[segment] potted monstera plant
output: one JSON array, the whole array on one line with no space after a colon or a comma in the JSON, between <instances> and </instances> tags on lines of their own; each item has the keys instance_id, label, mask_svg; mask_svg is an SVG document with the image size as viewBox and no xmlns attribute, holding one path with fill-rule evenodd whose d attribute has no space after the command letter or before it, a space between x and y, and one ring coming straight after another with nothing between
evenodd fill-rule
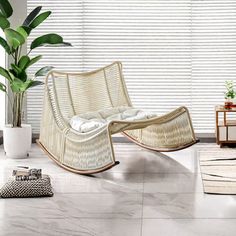
<instances>
[{"instance_id":1,"label":"potted monstera plant","mask_svg":"<svg viewBox=\"0 0 236 236\"><path fill-rule=\"evenodd\" d=\"M5 38L0 37L0 44L5 50L8 56L12 58L12 62L7 69L0 67L0 73L8 82L8 86L0 82L0 90L7 94L9 105L11 106L12 114L12 124L7 124L3 131L4 145L4 149L7 155L11 157L20 157L18 158L26 157L31 145L31 126L26 124L22 124L22 118L23 100L28 89L43 84L41 81L37 80L37 77L46 75L53 67L48 66L44 67L35 72L34 76L30 77L27 72L30 66L38 62L43 57L40 55L32 58L30 54L33 49L45 46L71 46L71 44L64 42L62 37L60 35L53 33L46 34L34 39L30 46L30 50L26 55L22 55L22 47L27 43L27 39L31 32L51 15L51 11L40 13L42 7L40 6L35 8L26 18L24 22L13 30L8 19L13 13L12 7L8 0L0 0L0 27L3 31L5 35Z\"/></svg>"}]
</instances>

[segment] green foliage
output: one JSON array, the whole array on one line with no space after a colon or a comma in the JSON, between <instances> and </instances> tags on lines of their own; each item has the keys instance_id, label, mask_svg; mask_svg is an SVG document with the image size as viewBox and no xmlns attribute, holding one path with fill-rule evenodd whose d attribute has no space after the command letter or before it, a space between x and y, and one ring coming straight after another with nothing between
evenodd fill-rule
<instances>
[{"instance_id":1,"label":"green foliage","mask_svg":"<svg viewBox=\"0 0 236 236\"><path fill-rule=\"evenodd\" d=\"M22 26L21 26L19 27L18 27L16 31L24 37L24 40L27 40L28 34L26 30L27 29Z\"/></svg>"},{"instance_id":2,"label":"green foliage","mask_svg":"<svg viewBox=\"0 0 236 236\"><path fill-rule=\"evenodd\" d=\"M14 48L12 49L17 49L17 48L25 43L25 39L21 34L14 30L10 28L8 28L4 30L7 41L10 47Z\"/></svg>"},{"instance_id":3,"label":"green foliage","mask_svg":"<svg viewBox=\"0 0 236 236\"><path fill-rule=\"evenodd\" d=\"M24 92L29 88L36 87L34 86L42 85L43 83L43 82L35 80L28 80L24 82L21 80L17 78L10 84L10 85L13 92L18 93Z\"/></svg>"},{"instance_id":4,"label":"green foliage","mask_svg":"<svg viewBox=\"0 0 236 236\"><path fill-rule=\"evenodd\" d=\"M232 80L228 80L230 81L225 81L225 85L226 89L225 96L226 99L234 99L236 96L236 91L234 89L234 84Z\"/></svg>"},{"instance_id":5,"label":"green foliage","mask_svg":"<svg viewBox=\"0 0 236 236\"><path fill-rule=\"evenodd\" d=\"M33 20L38 14L41 10L42 8L42 6L39 6L37 7L28 15L23 23L23 26L29 26L30 24Z\"/></svg>"},{"instance_id":6,"label":"green foliage","mask_svg":"<svg viewBox=\"0 0 236 236\"><path fill-rule=\"evenodd\" d=\"M5 68L0 67L0 75L2 75L4 77L10 82L12 81L12 78L8 70L4 69Z\"/></svg>"},{"instance_id":7,"label":"green foliage","mask_svg":"<svg viewBox=\"0 0 236 236\"><path fill-rule=\"evenodd\" d=\"M3 30L9 27L10 27L10 23L5 16L4 16L0 14L0 28Z\"/></svg>"},{"instance_id":8,"label":"green foliage","mask_svg":"<svg viewBox=\"0 0 236 236\"><path fill-rule=\"evenodd\" d=\"M4 92L6 92L6 86L2 83L0 81L0 90Z\"/></svg>"},{"instance_id":9,"label":"green foliage","mask_svg":"<svg viewBox=\"0 0 236 236\"><path fill-rule=\"evenodd\" d=\"M13 10L8 0L0 0L0 8L1 14L7 18L8 18L12 15L13 11Z\"/></svg>"},{"instance_id":10,"label":"green foliage","mask_svg":"<svg viewBox=\"0 0 236 236\"><path fill-rule=\"evenodd\" d=\"M28 64L29 64L30 60L29 56L25 55L23 55L20 59L18 63L18 67L22 69L23 70L25 70L26 69Z\"/></svg>"},{"instance_id":11,"label":"green foliage","mask_svg":"<svg viewBox=\"0 0 236 236\"><path fill-rule=\"evenodd\" d=\"M4 49L7 53L8 54L12 53L11 52L11 51L10 47L6 41L6 40L1 37L0 38L0 44Z\"/></svg>"},{"instance_id":12,"label":"green foliage","mask_svg":"<svg viewBox=\"0 0 236 236\"><path fill-rule=\"evenodd\" d=\"M51 13L51 11L47 11L47 12L42 13L35 18L30 24L29 27L33 29L40 25Z\"/></svg>"},{"instance_id":13,"label":"green foliage","mask_svg":"<svg viewBox=\"0 0 236 236\"><path fill-rule=\"evenodd\" d=\"M34 64L38 62L42 57L41 55L35 57L31 59L30 59L29 63L26 65L26 69L27 68Z\"/></svg>"},{"instance_id":14,"label":"green foliage","mask_svg":"<svg viewBox=\"0 0 236 236\"><path fill-rule=\"evenodd\" d=\"M27 26L21 25L23 26L19 26L24 29L27 34L27 36L29 36L31 31L31 28L28 26Z\"/></svg>"},{"instance_id":15,"label":"green foliage","mask_svg":"<svg viewBox=\"0 0 236 236\"><path fill-rule=\"evenodd\" d=\"M16 65L12 63L11 65L11 69L9 71L15 76L13 77L20 78L24 83L27 79L27 74L25 70L23 70Z\"/></svg>"},{"instance_id":16,"label":"green foliage","mask_svg":"<svg viewBox=\"0 0 236 236\"><path fill-rule=\"evenodd\" d=\"M37 7L27 16L22 25L19 26L15 29L12 28L8 19L13 13L13 10L8 0L0 0L0 27L3 31L5 35L6 40L0 36L0 46L4 48L5 52L9 55L14 59L14 63L11 64L9 70L0 67L0 74L9 82L9 86L12 91L13 95L13 127L21 126L21 112L24 94L30 88L43 84L42 82L36 79L37 77L44 76L54 67L48 66L44 67L40 69L35 73L34 78L29 78L26 70L42 58L41 54L31 59L30 55L31 51L39 47L48 46L71 46L71 44L64 42L62 37L60 35L53 33L46 34L39 37L33 40L31 44L30 50L27 55L21 55L21 51L22 47L27 41L28 36L30 35L31 31L40 25L51 15L51 11L47 11L40 14L42 7L40 6ZM0 90L7 93L7 87L2 83L0 83Z\"/></svg>"},{"instance_id":17,"label":"green foliage","mask_svg":"<svg viewBox=\"0 0 236 236\"><path fill-rule=\"evenodd\" d=\"M35 73L35 77L44 76L50 71L54 68L51 66L47 66L45 67L44 67L40 69Z\"/></svg>"},{"instance_id":18,"label":"green foliage","mask_svg":"<svg viewBox=\"0 0 236 236\"><path fill-rule=\"evenodd\" d=\"M66 43L63 42L63 38L61 36L57 34L54 34L50 33L52 34L47 34L39 37L34 40L31 44L31 50L32 50L38 47L46 46L50 45L59 46L68 45L66 46L71 46L70 44Z\"/></svg>"}]
</instances>

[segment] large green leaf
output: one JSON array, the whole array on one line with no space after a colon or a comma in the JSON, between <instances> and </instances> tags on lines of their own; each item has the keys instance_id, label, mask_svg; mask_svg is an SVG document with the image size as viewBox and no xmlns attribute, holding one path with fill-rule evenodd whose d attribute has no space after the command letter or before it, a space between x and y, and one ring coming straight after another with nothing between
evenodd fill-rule
<instances>
[{"instance_id":1,"label":"large green leaf","mask_svg":"<svg viewBox=\"0 0 236 236\"><path fill-rule=\"evenodd\" d=\"M15 77L14 74L13 75L9 69L8 72L11 78L11 80L14 80Z\"/></svg>"},{"instance_id":2,"label":"large green leaf","mask_svg":"<svg viewBox=\"0 0 236 236\"><path fill-rule=\"evenodd\" d=\"M27 81L27 76L28 78L26 71L23 70L18 76L18 78L24 82Z\"/></svg>"},{"instance_id":3,"label":"large green leaf","mask_svg":"<svg viewBox=\"0 0 236 236\"><path fill-rule=\"evenodd\" d=\"M30 58L26 55L25 55L21 57L18 63L18 67L22 69L20 70L25 70L30 61Z\"/></svg>"},{"instance_id":4,"label":"large green leaf","mask_svg":"<svg viewBox=\"0 0 236 236\"><path fill-rule=\"evenodd\" d=\"M1 37L0 38L0 44L5 50L9 55L11 52L11 50L7 42L6 41L6 40Z\"/></svg>"},{"instance_id":5,"label":"large green leaf","mask_svg":"<svg viewBox=\"0 0 236 236\"><path fill-rule=\"evenodd\" d=\"M25 91L26 90L33 87L41 85L45 84L44 83L40 81L34 80L27 80L25 84L28 86L25 87Z\"/></svg>"},{"instance_id":6,"label":"large green leaf","mask_svg":"<svg viewBox=\"0 0 236 236\"><path fill-rule=\"evenodd\" d=\"M27 79L27 74L25 70L23 70L16 65L15 64L11 64L12 70L9 71L14 75L14 76L18 78L22 81L25 82Z\"/></svg>"},{"instance_id":7,"label":"large green leaf","mask_svg":"<svg viewBox=\"0 0 236 236\"><path fill-rule=\"evenodd\" d=\"M47 34L39 37L34 40L31 44L31 50L36 48L39 47L48 45L52 45L56 46L56 45L60 46L62 45L67 46L71 46L71 44L63 42L63 38L60 35L51 33L52 34Z\"/></svg>"},{"instance_id":8,"label":"large green leaf","mask_svg":"<svg viewBox=\"0 0 236 236\"><path fill-rule=\"evenodd\" d=\"M23 23L23 26L29 26L30 22L31 23L41 10L42 8L42 6L39 6L35 8L27 17Z\"/></svg>"},{"instance_id":9,"label":"large green leaf","mask_svg":"<svg viewBox=\"0 0 236 236\"><path fill-rule=\"evenodd\" d=\"M47 12L42 13L35 18L31 23L29 26L29 27L33 29L34 28L35 28L43 22L51 13L51 11L47 11Z\"/></svg>"},{"instance_id":10,"label":"large green leaf","mask_svg":"<svg viewBox=\"0 0 236 236\"><path fill-rule=\"evenodd\" d=\"M7 40L11 46L15 49L21 45L25 43L25 39L21 34L14 30L10 28L4 30L6 37Z\"/></svg>"},{"instance_id":11,"label":"large green leaf","mask_svg":"<svg viewBox=\"0 0 236 236\"><path fill-rule=\"evenodd\" d=\"M4 92L6 92L6 86L2 83L0 81L0 90Z\"/></svg>"},{"instance_id":12,"label":"large green leaf","mask_svg":"<svg viewBox=\"0 0 236 236\"><path fill-rule=\"evenodd\" d=\"M12 7L11 6L11 5L8 0L0 0L0 8L1 12L4 16L8 18L12 15L13 11Z\"/></svg>"},{"instance_id":13,"label":"large green leaf","mask_svg":"<svg viewBox=\"0 0 236 236\"><path fill-rule=\"evenodd\" d=\"M1 67L0 68L0 75L1 75L7 79L7 80L12 81L12 79L8 71L5 69Z\"/></svg>"},{"instance_id":14,"label":"large green leaf","mask_svg":"<svg viewBox=\"0 0 236 236\"><path fill-rule=\"evenodd\" d=\"M48 47L68 47L66 46L71 47L72 47L72 44L67 42L61 42L63 43L53 44L46 44L43 46Z\"/></svg>"},{"instance_id":15,"label":"large green leaf","mask_svg":"<svg viewBox=\"0 0 236 236\"><path fill-rule=\"evenodd\" d=\"M35 77L41 76L45 76L48 72L52 70L54 67L50 66L46 66L40 69L35 73Z\"/></svg>"},{"instance_id":16,"label":"large green leaf","mask_svg":"<svg viewBox=\"0 0 236 236\"><path fill-rule=\"evenodd\" d=\"M20 68L16 65L12 63L11 62L11 66L14 72L16 72L13 74L17 76L22 72L21 68Z\"/></svg>"},{"instance_id":17,"label":"large green leaf","mask_svg":"<svg viewBox=\"0 0 236 236\"><path fill-rule=\"evenodd\" d=\"M29 63L27 64L26 68L27 68L39 61L42 57L40 54L39 56L37 56L31 59Z\"/></svg>"},{"instance_id":18,"label":"large green leaf","mask_svg":"<svg viewBox=\"0 0 236 236\"><path fill-rule=\"evenodd\" d=\"M10 27L10 23L5 16L1 15L0 16L0 28L3 30Z\"/></svg>"},{"instance_id":19,"label":"large green leaf","mask_svg":"<svg viewBox=\"0 0 236 236\"><path fill-rule=\"evenodd\" d=\"M28 89L36 86L44 84L43 82L34 80L28 80L24 82L21 80L17 78L15 78L10 85L13 92L24 92Z\"/></svg>"},{"instance_id":20,"label":"large green leaf","mask_svg":"<svg viewBox=\"0 0 236 236\"><path fill-rule=\"evenodd\" d=\"M25 27L24 29L21 25L20 27L18 27L16 31L22 35L24 38L26 42L27 36L28 38L28 34L25 29Z\"/></svg>"},{"instance_id":21,"label":"large green leaf","mask_svg":"<svg viewBox=\"0 0 236 236\"><path fill-rule=\"evenodd\" d=\"M23 26L19 26L22 27L25 31L28 35L29 35L31 31L31 28L28 26L27 26L21 25Z\"/></svg>"},{"instance_id":22,"label":"large green leaf","mask_svg":"<svg viewBox=\"0 0 236 236\"><path fill-rule=\"evenodd\" d=\"M24 90L24 82L17 78L13 78L15 79L10 83L10 86L12 91L17 93L19 92L23 92Z\"/></svg>"}]
</instances>

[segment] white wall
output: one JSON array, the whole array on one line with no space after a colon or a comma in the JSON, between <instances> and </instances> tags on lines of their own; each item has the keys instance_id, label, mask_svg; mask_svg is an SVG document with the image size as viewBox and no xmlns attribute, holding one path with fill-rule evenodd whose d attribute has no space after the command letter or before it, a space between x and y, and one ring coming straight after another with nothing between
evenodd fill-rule
<instances>
[{"instance_id":1,"label":"white wall","mask_svg":"<svg viewBox=\"0 0 236 236\"><path fill-rule=\"evenodd\" d=\"M0 130L2 129L5 123L5 95L4 93L0 91ZM1 46L0 49L0 65L1 67L5 67L5 53L3 48ZM0 82L5 83L5 81L3 77L1 75L0 77ZM3 32L1 30L0 34L1 38L3 36Z\"/></svg>"}]
</instances>

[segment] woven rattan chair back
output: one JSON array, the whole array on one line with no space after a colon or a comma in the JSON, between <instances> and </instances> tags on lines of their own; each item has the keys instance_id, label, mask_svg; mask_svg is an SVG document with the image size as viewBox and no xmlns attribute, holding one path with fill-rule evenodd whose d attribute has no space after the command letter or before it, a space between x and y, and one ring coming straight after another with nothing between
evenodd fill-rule
<instances>
[{"instance_id":1,"label":"woven rattan chair back","mask_svg":"<svg viewBox=\"0 0 236 236\"><path fill-rule=\"evenodd\" d=\"M131 104L127 91L123 78L122 71L122 67L121 63L116 62L111 65L92 72L86 73L68 73L58 72L54 71L49 74L48 85L49 89L53 95L50 96L56 96L56 100L58 104L59 109L63 118L67 120L71 118L74 114L83 114L87 112L94 111L106 108L126 105L127 106L131 106Z\"/></svg>"}]
</instances>

